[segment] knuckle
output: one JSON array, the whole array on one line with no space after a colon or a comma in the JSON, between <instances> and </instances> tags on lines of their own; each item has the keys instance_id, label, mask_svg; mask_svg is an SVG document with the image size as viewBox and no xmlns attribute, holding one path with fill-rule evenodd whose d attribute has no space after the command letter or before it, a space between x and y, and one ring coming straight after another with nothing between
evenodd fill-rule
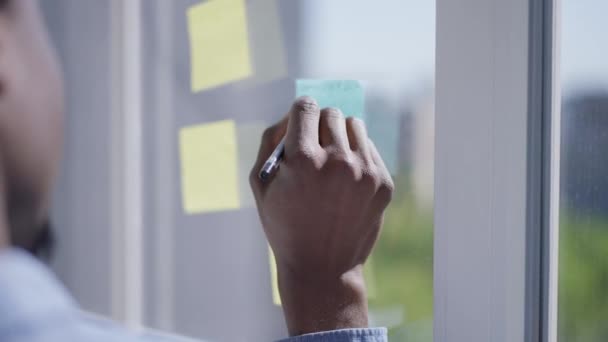
<instances>
[{"instance_id":1,"label":"knuckle","mask_svg":"<svg viewBox=\"0 0 608 342\"><path fill-rule=\"evenodd\" d=\"M302 96L304 97L300 97L294 101L293 108L294 113L299 114L309 114L314 113L318 111L318 105L314 98L307 96Z\"/></svg>"},{"instance_id":2,"label":"knuckle","mask_svg":"<svg viewBox=\"0 0 608 342\"><path fill-rule=\"evenodd\" d=\"M368 193L372 193L373 194L379 186L379 181L377 176L376 178L374 171L368 168L365 168L362 172L360 181L358 182L360 183L362 188Z\"/></svg>"},{"instance_id":3,"label":"knuckle","mask_svg":"<svg viewBox=\"0 0 608 342\"><path fill-rule=\"evenodd\" d=\"M345 177L348 179L356 179L360 171L360 170L356 162L348 153L344 152L336 152L331 154L327 161L326 165L329 170Z\"/></svg>"},{"instance_id":4,"label":"knuckle","mask_svg":"<svg viewBox=\"0 0 608 342\"><path fill-rule=\"evenodd\" d=\"M388 204L392 200L395 187L393 181L389 177L388 179L384 179L381 181L377 191L377 196L380 201L384 204Z\"/></svg>"},{"instance_id":5,"label":"knuckle","mask_svg":"<svg viewBox=\"0 0 608 342\"><path fill-rule=\"evenodd\" d=\"M292 159L297 165L308 164L312 164L315 162L316 158L315 153L312 149L305 146L298 146L294 151L292 155Z\"/></svg>"}]
</instances>

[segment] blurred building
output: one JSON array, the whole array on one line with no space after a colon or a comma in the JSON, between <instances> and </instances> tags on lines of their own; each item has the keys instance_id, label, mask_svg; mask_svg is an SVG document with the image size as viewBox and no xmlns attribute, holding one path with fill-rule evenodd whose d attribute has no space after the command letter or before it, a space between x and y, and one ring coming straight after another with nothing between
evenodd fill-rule
<instances>
[{"instance_id":1,"label":"blurred building","mask_svg":"<svg viewBox=\"0 0 608 342\"><path fill-rule=\"evenodd\" d=\"M605 129L608 125L608 90L587 90L576 92L571 96L566 98L563 105L562 122L561 189L562 193L562 207L578 214L608 216L608 156L605 152L608 148L608 133Z\"/></svg>"},{"instance_id":2,"label":"blurred building","mask_svg":"<svg viewBox=\"0 0 608 342\"><path fill-rule=\"evenodd\" d=\"M434 98L431 96L423 99L414 109L412 116L412 130L411 134L412 138L412 185L417 205L424 210L429 210L433 208L434 190L434 145L435 131Z\"/></svg>"}]
</instances>

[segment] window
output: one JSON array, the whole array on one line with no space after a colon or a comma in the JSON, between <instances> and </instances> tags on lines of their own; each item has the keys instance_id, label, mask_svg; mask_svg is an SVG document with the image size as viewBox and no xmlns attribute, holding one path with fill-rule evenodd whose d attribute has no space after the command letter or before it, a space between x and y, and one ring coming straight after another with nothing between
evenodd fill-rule
<instances>
[{"instance_id":1,"label":"window","mask_svg":"<svg viewBox=\"0 0 608 342\"><path fill-rule=\"evenodd\" d=\"M67 154L54 212L60 246L53 267L84 307L128 322L213 340L269 340L286 334L280 307L274 303L271 261L245 179L263 128L280 117L296 95L297 79L358 80L365 91L365 119L394 175L398 190L386 216L384 231L366 269L370 291L371 323L388 326L391 340L440 341L557 341L602 341L607 339L608 295L608 192L606 154L608 143L608 50L603 46L608 8L604 0L505 1L501 0L331 0L241 0L232 40L249 44L228 79L212 84L192 77L193 47L187 12L203 0L97 1L83 2L56 0L52 5L42 2L66 70L68 93ZM225 205L229 208L192 213L184 209L180 149L181 129L228 121L228 134L235 136L237 179L232 189L240 198ZM551 102L561 98L561 116Z\"/></svg>"},{"instance_id":2,"label":"window","mask_svg":"<svg viewBox=\"0 0 608 342\"><path fill-rule=\"evenodd\" d=\"M153 14L144 19L144 97L146 162L154 172L146 175L146 227L150 232L145 244L148 306L145 313L147 325L209 340L269 340L286 335L281 308L274 303L267 247L248 188L246 177L256 151L262 129L282 116L297 93L296 80L359 80L365 91L365 121L395 178L397 190L394 202L388 210L383 234L366 268L370 298L370 317L374 325L388 326L393 340L432 341L433 235L434 46L434 1L384 0L372 7L368 1L286 1L252 0L246 2L247 27L254 73L247 79L193 91L191 85L192 46L186 13L201 1L151 1L142 3L144 12ZM241 201L239 209L189 214L184 212L181 202L178 132L187 127L210 124L223 120L233 120L236 127Z\"/></svg>"},{"instance_id":3,"label":"window","mask_svg":"<svg viewBox=\"0 0 608 342\"><path fill-rule=\"evenodd\" d=\"M561 193L559 255L559 341L605 341L608 337L607 319L608 315L608 114L608 48L604 42L608 24L602 14L608 12L608 3L600 0L586 0L582 1L562 0L561 58L562 108L561 167Z\"/></svg>"},{"instance_id":4,"label":"window","mask_svg":"<svg viewBox=\"0 0 608 342\"><path fill-rule=\"evenodd\" d=\"M394 201L387 212L384 231L366 269L372 325L388 326L391 340L432 341L433 335L434 86L435 44L435 1L422 0L383 0L372 6L369 1L277 0L237 0L219 25L229 23L238 32L224 38L236 44L248 43L247 56L239 54L230 76L214 84L195 79L192 62L197 52L188 19L191 7L211 2L194 0L123 1L117 0L79 2L58 0L51 5L41 2L64 66L68 87L67 152L54 215L60 247L53 267L85 309L112 316L134 326L141 324L208 340L255 341L284 337L286 333L280 306L275 304L268 249L245 178L256 154L262 129L282 116L295 97L297 80L356 80L365 91L364 119L398 185ZM236 180L231 186L239 201L228 201L221 210L185 211L180 136L184 128L229 121L222 136L233 135L237 154L231 165L237 165ZM214 29L213 17L200 23ZM249 66L242 67L243 58L249 58Z\"/></svg>"}]
</instances>

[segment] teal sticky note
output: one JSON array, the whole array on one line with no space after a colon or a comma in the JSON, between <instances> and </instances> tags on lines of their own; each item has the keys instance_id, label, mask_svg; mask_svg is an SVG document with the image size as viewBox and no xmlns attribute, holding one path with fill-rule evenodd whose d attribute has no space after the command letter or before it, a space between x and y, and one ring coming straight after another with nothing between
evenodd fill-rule
<instances>
[{"instance_id":1,"label":"teal sticky note","mask_svg":"<svg viewBox=\"0 0 608 342\"><path fill-rule=\"evenodd\" d=\"M365 110L365 99L363 87L359 81L353 80L296 80L296 97L305 96L309 96L315 99L321 108L332 107L340 109L345 115L363 119Z\"/></svg>"},{"instance_id":2,"label":"teal sticky note","mask_svg":"<svg viewBox=\"0 0 608 342\"><path fill-rule=\"evenodd\" d=\"M387 168L392 175L396 175L399 165L399 140L401 124L400 115L396 114L392 114L368 113L365 118L367 128L369 137L372 139Z\"/></svg>"}]
</instances>

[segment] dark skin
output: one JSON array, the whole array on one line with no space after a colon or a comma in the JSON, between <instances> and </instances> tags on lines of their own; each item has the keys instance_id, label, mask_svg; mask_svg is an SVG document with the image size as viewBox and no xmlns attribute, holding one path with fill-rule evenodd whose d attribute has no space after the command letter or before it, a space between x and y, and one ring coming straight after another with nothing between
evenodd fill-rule
<instances>
[{"instance_id":1,"label":"dark skin","mask_svg":"<svg viewBox=\"0 0 608 342\"><path fill-rule=\"evenodd\" d=\"M367 297L362 272L362 266L372 250L382 225L383 213L391 198L393 183L374 145L368 138L363 121L345 118L337 109L320 110L313 99L303 98L296 101L286 118L266 131L262 140L258 161L252 170L251 182L266 235L276 255L280 290L286 321L291 335L345 328L367 327ZM47 225L50 194L61 158L63 119L63 87L57 60L51 47L36 0L13 1L0 11L0 249L18 246L32 250ZM279 171L269 182L261 183L257 177L257 171L284 135L286 137L285 156Z\"/></svg>"},{"instance_id":2,"label":"dark skin","mask_svg":"<svg viewBox=\"0 0 608 342\"><path fill-rule=\"evenodd\" d=\"M383 221L383 213L390 201L394 186L391 178L374 144L368 137L364 123L360 120L351 118L346 119L338 109L320 109L312 98L297 99L286 118L267 130L263 137L258 160L251 173L250 180L256 199L258 210L265 232L276 257L280 291L286 321L291 336L319 331L368 326L366 289L363 277L362 268L378 237ZM259 181L257 173L282 136L286 136L284 158L275 177L266 183Z\"/></svg>"}]
</instances>

